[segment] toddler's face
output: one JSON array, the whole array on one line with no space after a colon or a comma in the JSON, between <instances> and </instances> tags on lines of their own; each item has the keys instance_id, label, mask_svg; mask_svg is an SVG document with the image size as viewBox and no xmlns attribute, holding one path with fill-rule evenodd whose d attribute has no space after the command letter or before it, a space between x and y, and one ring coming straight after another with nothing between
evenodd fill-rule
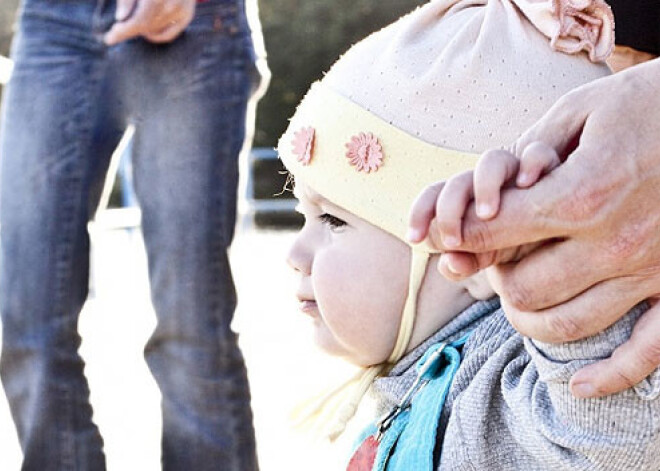
<instances>
[{"instance_id":1,"label":"toddler's face","mask_svg":"<svg viewBox=\"0 0 660 471\"><path fill-rule=\"evenodd\" d=\"M410 248L400 240L330 202L303 184L297 183L294 191L299 201L298 209L305 217L305 223L289 252L288 263L301 275L297 293L301 310L313 319L316 343L327 352L344 357L353 363L364 366L381 363L389 357L398 333L400 319L406 297L410 262Z\"/></svg>"}]
</instances>

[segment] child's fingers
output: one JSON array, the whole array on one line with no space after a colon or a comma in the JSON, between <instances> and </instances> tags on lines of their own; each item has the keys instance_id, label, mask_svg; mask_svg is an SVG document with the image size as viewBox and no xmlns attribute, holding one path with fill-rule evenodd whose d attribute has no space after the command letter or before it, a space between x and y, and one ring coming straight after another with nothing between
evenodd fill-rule
<instances>
[{"instance_id":1,"label":"child's fingers","mask_svg":"<svg viewBox=\"0 0 660 471\"><path fill-rule=\"evenodd\" d=\"M515 183L520 187L528 187L536 183L541 176L550 172L555 168L560 165L561 161L555 149L540 141L535 141L528 145L524 150L520 159L520 169Z\"/></svg>"},{"instance_id":2,"label":"child's fingers","mask_svg":"<svg viewBox=\"0 0 660 471\"><path fill-rule=\"evenodd\" d=\"M409 215L409 224L407 238L411 243L419 243L425 239L429 231L429 227L435 215L436 201L445 183L444 181L440 181L426 187L417 197L413 203Z\"/></svg>"},{"instance_id":3,"label":"child's fingers","mask_svg":"<svg viewBox=\"0 0 660 471\"><path fill-rule=\"evenodd\" d=\"M436 201L435 216L432 231L439 232L440 238L444 247L449 248L457 247L462 242L462 219L468 205L471 201L474 195L473 188L473 171L467 171L453 177L445 183L444 187ZM439 234L431 234L436 236Z\"/></svg>"},{"instance_id":4,"label":"child's fingers","mask_svg":"<svg viewBox=\"0 0 660 471\"><path fill-rule=\"evenodd\" d=\"M508 151L502 150L493 150L485 152L480 159L474 172L474 195L477 215L482 219L491 219L496 215L499 209L500 199L500 193L503 186L517 175L519 166L519 161L517 157Z\"/></svg>"},{"instance_id":5,"label":"child's fingers","mask_svg":"<svg viewBox=\"0 0 660 471\"><path fill-rule=\"evenodd\" d=\"M438 261L438 269L443 276L448 279L454 281L460 281L473 275L482 270L498 263L507 263L516 260L521 252L518 248L510 248L496 251L491 251L473 254L466 252L448 252L442 253Z\"/></svg>"}]
</instances>

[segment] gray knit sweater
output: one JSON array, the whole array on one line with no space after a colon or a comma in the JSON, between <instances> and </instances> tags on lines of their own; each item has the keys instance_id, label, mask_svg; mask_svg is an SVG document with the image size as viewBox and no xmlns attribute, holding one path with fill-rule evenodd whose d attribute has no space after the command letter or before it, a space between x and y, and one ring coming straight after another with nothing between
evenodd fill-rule
<instances>
[{"instance_id":1,"label":"gray knit sweater","mask_svg":"<svg viewBox=\"0 0 660 471\"><path fill-rule=\"evenodd\" d=\"M511 327L499 306L499 300L495 299L475 303L396 365L389 375L376 381L374 389L383 410L398 402L415 377L414 364L430 346L438 342L455 340L470 330L475 330L463 350L464 359L456 375L441 417L436 460L439 470L526 470L620 470L659 471L660 464L660 375L657 371L633 389L605 398L593 399L576 399L570 393L568 383L573 373L583 366L610 355L615 348L629 338L635 322L644 311L647 305L639 305L617 323L598 335L581 341L562 344L547 344L524 338Z\"/></svg>"}]
</instances>

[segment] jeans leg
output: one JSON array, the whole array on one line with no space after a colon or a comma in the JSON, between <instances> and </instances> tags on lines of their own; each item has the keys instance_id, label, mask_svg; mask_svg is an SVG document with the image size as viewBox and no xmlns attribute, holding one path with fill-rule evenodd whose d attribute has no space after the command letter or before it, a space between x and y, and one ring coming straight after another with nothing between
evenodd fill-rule
<instances>
[{"instance_id":1,"label":"jeans leg","mask_svg":"<svg viewBox=\"0 0 660 471\"><path fill-rule=\"evenodd\" d=\"M143 213L142 225L148 256L152 298L158 318L157 327L145 349L146 360L162 392L163 424L163 470L256 470L257 466L249 389L243 358L230 325L237 302L227 254L234 230L237 176L237 156L244 140L246 105L252 89L254 76L249 38L235 23L237 11L233 1L200 3L199 17L179 40L166 47L137 42L130 55L133 64L143 64L144 71L131 79L140 108L136 113L136 133L133 150L136 191ZM211 30L203 28L207 19Z\"/></svg>"},{"instance_id":2,"label":"jeans leg","mask_svg":"<svg viewBox=\"0 0 660 471\"><path fill-rule=\"evenodd\" d=\"M24 18L13 48L16 64L13 76L4 96L0 154L1 158L0 213L2 257L0 299L3 327L3 347L0 372L24 454L23 470L104 470L103 441L92 419L88 386L83 374L84 364L78 353L80 338L77 331L78 316L87 295L89 242L85 226L95 203L94 189L107 167L108 153L97 147L94 127L98 110L94 102L100 84L99 71L101 61L96 51L80 40L80 32L42 18Z\"/></svg>"}]
</instances>

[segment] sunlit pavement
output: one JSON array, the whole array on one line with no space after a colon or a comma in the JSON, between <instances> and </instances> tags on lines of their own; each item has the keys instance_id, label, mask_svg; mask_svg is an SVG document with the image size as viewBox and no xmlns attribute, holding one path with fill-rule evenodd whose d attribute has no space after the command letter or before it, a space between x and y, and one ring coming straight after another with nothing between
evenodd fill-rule
<instances>
[{"instance_id":1,"label":"sunlit pavement","mask_svg":"<svg viewBox=\"0 0 660 471\"><path fill-rule=\"evenodd\" d=\"M294 294L295 276L285 263L286 252L293 236L291 231L265 232L243 228L238 231L231 254L239 301L234 327L239 333L250 376L261 471L333 470L342 469L344 453L312 443L304 434L292 431L288 424L289 412L293 405L318 390L321 383L342 373L343 366L316 351L311 344L308 321L297 310ZM156 322L149 298L146 271L146 261L139 230L127 230L93 230L92 289L80 321L83 343L81 351L87 362L86 372L90 385L95 419L104 437L109 471L159 470L160 396L142 357L143 346ZM13 471L20 469L20 451L4 395L0 391L0 471Z\"/></svg>"}]
</instances>

